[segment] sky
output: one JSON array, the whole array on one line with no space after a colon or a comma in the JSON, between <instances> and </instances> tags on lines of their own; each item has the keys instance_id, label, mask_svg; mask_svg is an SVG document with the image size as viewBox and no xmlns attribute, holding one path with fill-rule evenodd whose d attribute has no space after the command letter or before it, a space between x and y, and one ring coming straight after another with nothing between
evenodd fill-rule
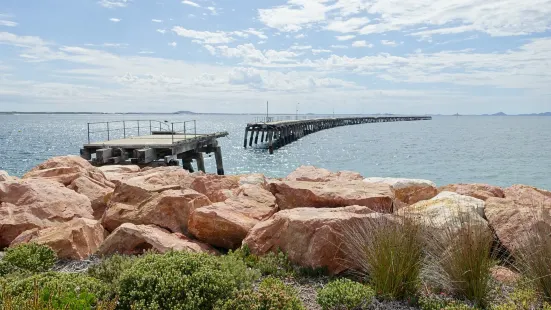
<instances>
[{"instance_id":1,"label":"sky","mask_svg":"<svg viewBox=\"0 0 551 310\"><path fill-rule=\"evenodd\" d=\"M551 0L235 0L0 0L0 111L172 112L182 110L223 113L264 113L267 100L274 113L328 113L473 114L503 112L513 114L551 111Z\"/></svg>"}]
</instances>

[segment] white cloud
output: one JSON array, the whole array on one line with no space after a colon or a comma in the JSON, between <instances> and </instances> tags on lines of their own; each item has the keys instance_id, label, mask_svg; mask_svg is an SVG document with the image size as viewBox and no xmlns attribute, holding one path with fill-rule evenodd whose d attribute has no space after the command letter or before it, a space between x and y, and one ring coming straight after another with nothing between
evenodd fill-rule
<instances>
[{"instance_id":1,"label":"white cloud","mask_svg":"<svg viewBox=\"0 0 551 310\"><path fill-rule=\"evenodd\" d=\"M182 1L183 4L189 5L195 7L201 7L200 5L194 2L187 0Z\"/></svg>"},{"instance_id":2,"label":"white cloud","mask_svg":"<svg viewBox=\"0 0 551 310\"><path fill-rule=\"evenodd\" d=\"M331 50L323 49L312 49L312 53L315 55L323 53L328 53L332 52Z\"/></svg>"},{"instance_id":3,"label":"white cloud","mask_svg":"<svg viewBox=\"0 0 551 310\"><path fill-rule=\"evenodd\" d=\"M156 31L162 34L165 34L166 33L166 29L157 29Z\"/></svg>"},{"instance_id":4,"label":"white cloud","mask_svg":"<svg viewBox=\"0 0 551 310\"><path fill-rule=\"evenodd\" d=\"M326 18L326 14L330 9L324 4L330 2L327 0L290 0L287 4L268 9L258 9L259 20L268 26L286 32L296 32L314 23L324 21Z\"/></svg>"},{"instance_id":5,"label":"white cloud","mask_svg":"<svg viewBox=\"0 0 551 310\"><path fill-rule=\"evenodd\" d=\"M151 21L155 23L162 23L163 21L164 20L156 19L152 19Z\"/></svg>"},{"instance_id":6,"label":"white cloud","mask_svg":"<svg viewBox=\"0 0 551 310\"><path fill-rule=\"evenodd\" d=\"M244 32L254 35L261 39L265 39L269 38L261 31L251 28L248 29L243 31Z\"/></svg>"},{"instance_id":7,"label":"white cloud","mask_svg":"<svg viewBox=\"0 0 551 310\"><path fill-rule=\"evenodd\" d=\"M326 28L328 30L344 33L356 32L363 26L369 23L371 20L366 17L355 17L347 20L336 20L330 21Z\"/></svg>"},{"instance_id":8,"label":"white cloud","mask_svg":"<svg viewBox=\"0 0 551 310\"><path fill-rule=\"evenodd\" d=\"M12 21L4 20L0 20L0 26L13 27L15 27L19 24L17 23Z\"/></svg>"},{"instance_id":9,"label":"white cloud","mask_svg":"<svg viewBox=\"0 0 551 310\"><path fill-rule=\"evenodd\" d=\"M244 64L259 66L266 66L284 63L296 63L296 58L299 54L291 51L277 51L272 49L263 51L256 49L254 45L249 43L234 47L222 46L216 46L215 53L213 46L206 48L213 54L220 55L227 58L235 58L242 59Z\"/></svg>"},{"instance_id":10,"label":"white cloud","mask_svg":"<svg viewBox=\"0 0 551 310\"><path fill-rule=\"evenodd\" d=\"M292 48L290 49L297 50L307 50L312 49L312 46L307 46L295 45L290 47Z\"/></svg>"},{"instance_id":11,"label":"white cloud","mask_svg":"<svg viewBox=\"0 0 551 310\"><path fill-rule=\"evenodd\" d=\"M347 49L349 47L346 45L331 45L331 48L343 49Z\"/></svg>"},{"instance_id":12,"label":"white cloud","mask_svg":"<svg viewBox=\"0 0 551 310\"><path fill-rule=\"evenodd\" d=\"M337 40L342 41L350 40L356 37L355 35L345 35L343 36L336 36Z\"/></svg>"},{"instance_id":13,"label":"white cloud","mask_svg":"<svg viewBox=\"0 0 551 310\"><path fill-rule=\"evenodd\" d=\"M214 7L207 7L207 8L211 13L211 15L218 15L217 9Z\"/></svg>"},{"instance_id":14,"label":"white cloud","mask_svg":"<svg viewBox=\"0 0 551 310\"><path fill-rule=\"evenodd\" d=\"M177 46L177 42L172 42L168 44L169 46L176 47Z\"/></svg>"},{"instance_id":15,"label":"white cloud","mask_svg":"<svg viewBox=\"0 0 551 310\"><path fill-rule=\"evenodd\" d=\"M389 40L381 40L381 44L389 46L397 46L398 44L397 42Z\"/></svg>"},{"instance_id":16,"label":"white cloud","mask_svg":"<svg viewBox=\"0 0 551 310\"><path fill-rule=\"evenodd\" d=\"M306 35L302 33L297 35L294 37L297 39L302 39L306 37Z\"/></svg>"},{"instance_id":17,"label":"white cloud","mask_svg":"<svg viewBox=\"0 0 551 310\"><path fill-rule=\"evenodd\" d=\"M141 51L137 54L153 54L156 52L145 50Z\"/></svg>"},{"instance_id":18,"label":"white cloud","mask_svg":"<svg viewBox=\"0 0 551 310\"><path fill-rule=\"evenodd\" d=\"M373 44L369 44L364 40L357 40L359 41L354 41L352 44L353 47L367 47L372 48L373 46Z\"/></svg>"},{"instance_id":19,"label":"white cloud","mask_svg":"<svg viewBox=\"0 0 551 310\"><path fill-rule=\"evenodd\" d=\"M215 32L203 31L197 31L188 29L178 26L172 28L172 31L178 35L184 37L195 39L205 44L220 44L232 42L234 40L230 33L219 31Z\"/></svg>"},{"instance_id":20,"label":"white cloud","mask_svg":"<svg viewBox=\"0 0 551 310\"><path fill-rule=\"evenodd\" d=\"M121 19L117 18L110 18L109 20L112 22L117 23L121 21Z\"/></svg>"},{"instance_id":21,"label":"white cloud","mask_svg":"<svg viewBox=\"0 0 551 310\"><path fill-rule=\"evenodd\" d=\"M108 8L122 8L127 6L130 1L131 0L111 0L113 1L107 0L102 0L98 2L101 6Z\"/></svg>"}]
</instances>

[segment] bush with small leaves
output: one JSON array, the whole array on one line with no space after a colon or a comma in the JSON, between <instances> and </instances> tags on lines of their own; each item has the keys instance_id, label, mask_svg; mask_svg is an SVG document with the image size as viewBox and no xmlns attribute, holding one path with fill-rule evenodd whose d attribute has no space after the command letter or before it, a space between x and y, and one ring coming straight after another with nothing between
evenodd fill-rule
<instances>
[{"instance_id":1,"label":"bush with small leaves","mask_svg":"<svg viewBox=\"0 0 551 310\"><path fill-rule=\"evenodd\" d=\"M50 270L54 265L57 260L57 255L49 246L33 243L27 243L8 248L3 259L3 261L17 268L33 272L44 272Z\"/></svg>"},{"instance_id":2,"label":"bush with small leaves","mask_svg":"<svg viewBox=\"0 0 551 310\"><path fill-rule=\"evenodd\" d=\"M366 306L370 304L375 294L371 288L363 284L343 278L330 282L323 288L318 291L317 301L323 310L339 309L346 310L358 309L361 306Z\"/></svg>"},{"instance_id":3,"label":"bush with small leaves","mask_svg":"<svg viewBox=\"0 0 551 310\"><path fill-rule=\"evenodd\" d=\"M272 277L268 277L261 282L256 291L250 289L246 290L242 290L236 293L234 298L226 301L223 304L216 307L217 310L303 310L305 309L297 295L295 289L290 286L284 284L281 280Z\"/></svg>"},{"instance_id":4,"label":"bush with small leaves","mask_svg":"<svg viewBox=\"0 0 551 310\"><path fill-rule=\"evenodd\" d=\"M6 276L18 270L18 268L7 262L2 260L0 260L0 277Z\"/></svg>"},{"instance_id":5,"label":"bush with small leaves","mask_svg":"<svg viewBox=\"0 0 551 310\"><path fill-rule=\"evenodd\" d=\"M134 264L136 257L132 256L128 256L116 254L106 258L105 258L98 264L90 267L87 272L89 276L96 278L107 284L117 288L120 277L124 271L130 268Z\"/></svg>"},{"instance_id":6,"label":"bush with small leaves","mask_svg":"<svg viewBox=\"0 0 551 310\"><path fill-rule=\"evenodd\" d=\"M122 273L119 282L119 308L124 309L173 309L183 310L188 309L211 309L218 302L231 298L233 292L251 287L253 281L259 277L258 272L252 270L245 265L243 261L231 256L223 256L219 257L206 254L183 252L171 252L164 254L156 254L150 253L136 259L133 265Z\"/></svg>"},{"instance_id":7,"label":"bush with small leaves","mask_svg":"<svg viewBox=\"0 0 551 310\"><path fill-rule=\"evenodd\" d=\"M38 274L19 280L11 279L14 280L5 284L2 295L2 303L8 303L25 309L26 304L34 302L40 304L49 305L54 309L89 309L97 305L100 300L108 299L112 297L107 286L96 279L80 274L52 272Z\"/></svg>"},{"instance_id":8,"label":"bush with small leaves","mask_svg":"<svg viewBox=\"0 0 551 310\"><path fill-rule=\"evenodd\" d=\"M276 253L271 252L261 256L252 254L246 244L243 247L229 253L230 256L233 256L243 260L249 267L257 269L264 275L270 275L280 277L291 276L294 272L294 267L288 258L286 254L280 251Z\"/></svg>"},{"instance_id":9,"label":"bush with small leaves","mask_svg":"<svg viewBox=\"0 0 551 310\"><path fill-rule=\"evenodd\" d=\"M455 300L424 297L419 300L419 308L423 310L467 310L476 309L466 304L459 302Z\"/></svg>"}]
</instances>

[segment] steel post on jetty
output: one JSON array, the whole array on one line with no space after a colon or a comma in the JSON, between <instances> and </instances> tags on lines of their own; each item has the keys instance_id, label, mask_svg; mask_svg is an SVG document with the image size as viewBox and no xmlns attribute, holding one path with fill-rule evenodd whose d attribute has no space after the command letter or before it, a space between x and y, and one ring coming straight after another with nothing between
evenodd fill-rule
<instances>
[{"instance_id":1,"label":"steel post on jetty","mask_svg":"<svg viewBox=\"0 0 551 310\"><path fill-rule=\"evenodd\" d=\"M216 162L217 173L222 176L224 172L221 148L218 143L218 138L227 136L228 132L221 132L205 134L197 133L196 121L174 122L147 120L127 120L119 121L88 123L88 143L84 145L80 152L82 158L86 159L96 166L115 164L121 165L128 164L133 164L141 166L158 166L162 165L175 166L181 164L184 169L194 173L192 162L196 161L197 170L205 172L204 154L214 153ZM92 139L99 135L104 139L93 143Z\"/></svg>"},{"instance_id":2,"label":"steel post on jetty","mask_svg":"<svg viewBox=\"0 0 551 310\"><path fill-rule=\"evenodd\" d=\"M272 155L274 150L299 139L306 135L327 129L343 126L371 123L409 121L431 120L432 116L355 116L353 117L325 118L321 118L298 120L292 120L274 121L274 117L267 117L262 121L247 124L245 131L244 142L244 148L251 147L260 144L266 146L269 150ZM258 138L260 133L260 143Z\"/></svg>"}]
</instances>

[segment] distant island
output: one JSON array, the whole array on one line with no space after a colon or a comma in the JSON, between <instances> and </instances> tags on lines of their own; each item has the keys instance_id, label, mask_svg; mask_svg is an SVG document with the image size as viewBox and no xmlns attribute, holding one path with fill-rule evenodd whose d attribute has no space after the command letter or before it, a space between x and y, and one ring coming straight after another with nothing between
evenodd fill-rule
<instances>
[{"instance_id":1,"label":"distant island","mask_svg":"<svg viewBox=\"0 0 551 310\"><path fill-rule=\"evenodd\" d=\"M499 113L491 114L483 114L480 116L551 116L551 112L536 113L526 114L509 115L503 112L497 112Z\"/></svg>"}]
</instances>

